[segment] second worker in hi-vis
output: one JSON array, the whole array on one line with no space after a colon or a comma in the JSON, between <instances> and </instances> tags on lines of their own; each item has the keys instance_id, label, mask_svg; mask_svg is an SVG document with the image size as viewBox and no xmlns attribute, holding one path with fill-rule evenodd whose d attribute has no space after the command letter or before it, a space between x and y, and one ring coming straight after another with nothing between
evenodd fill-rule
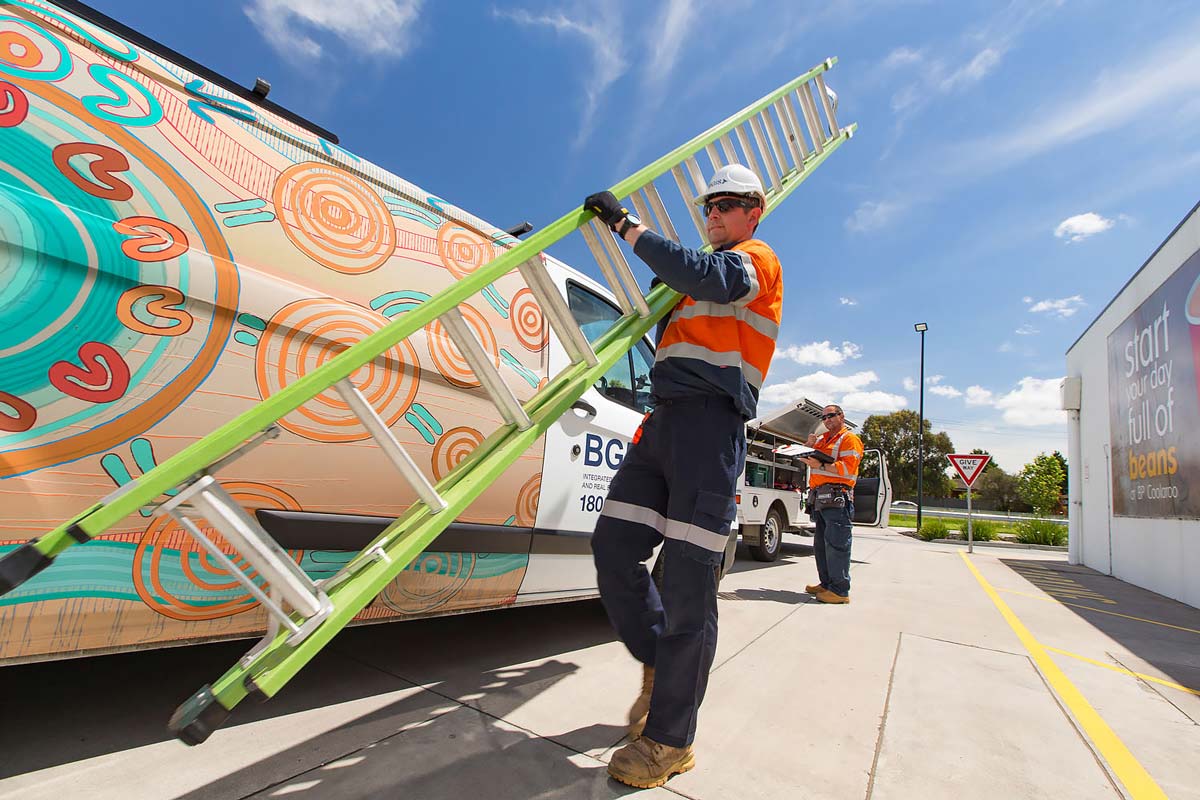
<instances>
[{"instance_id":1,"label":"second worker in hi-vis","mask_svg":"<svg viewBox=\"0 0 1200 800\"><path fill-rule=\"evenodd\" d=\"M684 247L649 230L608 191L589 196L583 204L625 240L663 283L684 295L661 327L652 377L651 412L639 427L611 485L592 539L600 593L611 622L629 651L643 666L643 690L628 714L633 742L614 753L607 771L618 781L641 788L657 786L694 766L692 744L717 640L717 581L735 507L735 488L746 454L745 421L756 416L758 396L774 351L783 306L781 268L774 251L753 236L766 205L760 179L746 166L734 164L717 170L701 198L712 253ZM654 585L644 564L661 542L663 565L661 592Z\"/></svg>"},{"instance_id":2,"label":"second worker in hi-vis","mask_svg":"<svg viewBox=\"0 0 1200 800\"><path fill-rule=\"evenodd\" d=\"M801 459L809 466L809 491L810 515L816 526L813 544L819 582L805 587L806 592L814 595L821 603L838 604L849 603L853 507L853 493L863 452L862 441L846 427L842 407L832 404L824 407L821 417L826 430L822 435L811 434L805 444L829 458L829 463L814 457Z\"/></svg>"}]
</instances>

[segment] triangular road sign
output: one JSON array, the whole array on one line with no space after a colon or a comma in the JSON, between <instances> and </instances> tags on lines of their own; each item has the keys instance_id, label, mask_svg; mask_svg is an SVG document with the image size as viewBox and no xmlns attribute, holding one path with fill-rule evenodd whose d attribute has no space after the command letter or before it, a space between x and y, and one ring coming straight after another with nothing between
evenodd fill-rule
<instances>
[{"instance_id":1,"label":"triangular road sign","mask_svg":"<svg viewBox=\"0 0 1200 800\"><path fill-rule=\"evenodd\" d=\"M984 466L990 461L990 455L972 454L949 454L948 458L966 485L970 488L977 478L982 474Z\"/></svg>"}]
</instances>

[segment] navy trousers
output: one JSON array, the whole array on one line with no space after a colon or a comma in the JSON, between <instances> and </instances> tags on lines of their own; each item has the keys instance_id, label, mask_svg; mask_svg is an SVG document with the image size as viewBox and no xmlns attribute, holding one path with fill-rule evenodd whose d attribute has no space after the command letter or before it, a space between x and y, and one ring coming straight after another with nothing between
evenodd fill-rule
<instances>
[{"instance_id":1,"label":"navy trousers","mask_svg":"<svg viewBox=\"0 0 1200 800\"><path fill-rule=\"evenodd\" d=\"M602 602L619 637L637 660L655 668L655 679L645 737L678 748L694 741L698 711L704 696L717 641L717 586L724 549L736 510L735 491L746 453L744 420L728 399L699 397L660 405L643 424L640 440L629 448L612 482L592 540ZM661 593L651 580L645 563L661 541L663 564Z\"/></svg>"},{"instance_id":2,"label":"navy trousers","mask_svg":"<svg viewBox=\"0 0 1200 800\"><path fill-rule=\"evenodd\" d=\"M850 592L850 573L852 534L853 503L848 501L844 507L813 512L812 517L815 523L813 549L820 583L838 595L848 596Z\"/></svg>"}]
</instances>

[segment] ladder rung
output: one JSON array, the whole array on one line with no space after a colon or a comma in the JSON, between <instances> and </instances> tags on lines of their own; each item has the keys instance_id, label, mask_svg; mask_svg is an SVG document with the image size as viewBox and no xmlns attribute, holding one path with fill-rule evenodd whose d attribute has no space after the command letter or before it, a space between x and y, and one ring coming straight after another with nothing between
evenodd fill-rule
<instances>
[{"instance_id":1,"label":"ladder rung","mask_svg":"<svg viewBox=\"0 0 1200 800\"><path fill-rule=\"evenodd\" d=\"M830 136L835 137L839 135L840 129L837 122L836 112L830 99L828 90L822 73L818 73L816 80L817 86L830 128Z\"/></svg>"},{"instance_id":2,"label":"ladder rung","mask_svg":"<svg viewBox=\"0 0 1200 800\"><path fill-rule=\"evenodd\" d=\"M794 167L798 173L803 170L804 157L797 143L797 133L792 126L792 121L786 110L784 102L780 100L773 104L775 112L780 124L788 149L791 154Z\"/></svg>"},{"instance_id":3,"label":"ladder rung","mask_svg":"<svg viewBox=\"0 0 1200 800\"><path fill-rule=\"evenodd\" d=\"M656 221L651 215L649 207L642 193L638 191L630 195L629 199L631 200L643 224L656 232L661 233L660 226L656 225Z\"/></svg>"},{"instance_id":4,"label":"ladder rung","mask_svg":"<svg viewBox=\"0 0 1200 800\"><path fill-rule=\"evenodd\" d=\"M507 423L516 425L519 430L525 430L532 426L532 422L511 390L504 381L492 359L488 356L456 307L439 317L454 343L467 361L474 374L489 395Z\"/></svg>"},{"instance_id":5,"label":"ladder rung","mask_svg":"<svg viewBox=\"0 0 1200 800\"><path fill-rule=\"evenodd\" d=\"M707 236L700 209L695 204L696 194L688 188L688 182L683 170L680 166L674 166L671 171L692 220L703 243L707 244Z\"/></svg>"},{"instance_id":6,"label":"ladder rung","mask_svg":"<svg viewBox=\"0 0 1200 800\"><path fill-rule=\"evenodd\" d=\"M616 239L616 235L601 223L594 219L591 222L597 226L599 236L612 261L614 267L638 316L644 318L650 315L649 307L644 296L639 288L635 277Z\"/></svg>"},{"instance_id":7,"label":"ladder rung","mask_svg":"<svg viewBox=\"0 0 1200 800\"><path fill-rule=\"evenodd\" d=\"M675 242L679 242L679 236L670 217L666 210L656 186L652 181L645 186L643 190L660 223L663 235Z\"/></svg>"},{"instance_id":8,"label":"ladder rung","mask_svg":"<svg viewBox=\"0 0 1200 800\"><path fill-rule=\"evenodd\" d=\"M756 115L748 121L752 130L755 142L766 168L770 180L768 188L778 188L780 184L780 177L770 151L767 145L766 134L762 127L760 118Z\"/></svg>"},{"instance_id":9,"label":"ladder rung","mask_svg":"<svg viewBox=\"0 0 1200 800\"><path fill-rule=\"evenodd\" d=\"M171 515L267 608L279 614L280 621L296 634L302 632L284 611L275 603L205 535L191 517L204 518L234 548L283 599L289 606L306 619L318 621L333 609L328 598L275 541L220 485L212 476L205 474L162 505L162 510Z\"/></svg>"},{"instance_id":10,"label":"ladder rung","mask_svg":"<svg viewBox=\"0 0 1200 800\"><path fill-rule=\"evenodd\" d=\"M796 108L797 95L791 94L782 98L784 105L796 135L796 141L802 153L802 158L806 160L810 152L810 148L806 139L803 128L800 123L800 118ZM803 162L799 170L803 171L804 167Z\"/></svg>"},{"instance_id":11,"label":"ladder rung","mask_svg":"<svg viewBox=\"0 0 1200 800\"><path fill-rule=\"evenodd\" d=\"M358 418L392 463L413 488L420 498L433 513L437 513L445 509L447 504L439 495L408 453L391 433L386 423L348 377L335 384L334 388Z\"/></svg>"},{"instance_id":12,"label":"ladder rung","mask_svg":"<svg viewBox=\"0 0 1200 800\"><path fill-rule=\"evenodd\" d=\"M824 149L824 137L820 135L820 125L816 115L816 110L813 98L811 94L811 82L807 82L797 89L805 119L812 141L814 149L819 155Z\"/></svg>"},{"instance_id":13,"label":"ladder rung","mask_svg":"<svg viewBox=\"0 0 1200 800\"><path fill-rule=\"evenodd\" d=\"M714 171L718 170L725 165L713 143L710 143L705 146L705 151L709 158L713 166Z\"/></svg>"},{"instance_id":14,"label":"ladder rung","mask_svg":"<svg viewBox=\"0 0 1200 800\"><path fill-rule=\"evenodd\" d=\"M606 236L608 229L593 219L590 224L583 226L580 230L602 273L613 292L624 316L634 313L633 305L622 286L606 249L602 246L600 236Z\"/></svg>"},{"instance_id":15,"label":"ladder rung","mask_svg":"<svg viewBox=\"0 0 1200 800\"><path fill-rule=\"evenodd\" d=\"M531 259L521 263L518 269L542 307L546 319L550 326L558 335L572 363L585 362L589 367L598 364L597 357L586 337L572 316L568 307L549 277L542 263L540 254L538 259Z\"/></svg>"},{"instance_id":16,"label":"ladder rung","mask_svg":"<svg viewBox=\"0 0 1200 800\"><path fill-rule=\"evenodd\" d=\"M782 178L790 170L785 151L779 142L777 129L770 115L769 107L760 112L757 117L767 133L767 137L771 146L771 151L774 156L779 167L779 184L782 185Z\"/></svg>"},{"instance_id":17,"label":"ladder rung","mask_svg":"<svg viewBox=\"0 0 1200 800\"><path fill-rule=\"evenodd\" d=\"M743 125L738 125L735 129L738 141L747 159L747 166L755 172L761 182L765 185L766 181L766 177L762 168L759 163L756 155L745 132Z\"/></svg>"},{"instance_id":18,"label":"ladder rung","mask_svg":"<svg viewBox=\"0 0 1200 800\"><path fill-rule=\"evenodd\" d=\"M730 139L727 133L718 140L720 144L723 156L727 164L737 163L740 161L737 157L736 152Z\"/></svg>"}]
</instances>

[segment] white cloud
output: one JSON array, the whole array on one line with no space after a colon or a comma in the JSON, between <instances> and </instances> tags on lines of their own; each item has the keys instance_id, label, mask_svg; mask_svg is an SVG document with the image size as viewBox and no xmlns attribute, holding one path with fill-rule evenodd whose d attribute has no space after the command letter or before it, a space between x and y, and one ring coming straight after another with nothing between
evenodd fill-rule
<instances>
[{"instance_id":1,"label":"white cloud","mask_svg":"<svg viewBox=\"0 0 1200 800\"><path fill-rule=\"evenodd\" d=\"M1028 304L1033 302L1033 298L1030 296L1025 296L1021 299L1024 303Z\"/></svg>"},{"instance_id":2,"label":"white cloud","mask_svg":"<svg viewBox=\"0 0 1200 800\"><path fill-rule=\"evenodd\" d=\"M994 406L1003 412L1003 419L1007 424L1028 426L1059 425L1065 422L1065 412L1061 410L1060 385L1063 378L1041 379L1026 377L1020 380L1017 388L997 398L994 402Z\"/></svg>"},{"instance_id":3,"label":"white cloud","mask_svg":"<svg viewBox=\"0 0 1200 800\"><path fill-rule=\"evenodd\" d=\"M1200 92L1200 25L1182 26L1178 36L1156 44L1153 58L1147 60L1143 51L1137 51L1125 62L1111 64L1099 74L1092 86L1083 90L1065 85L1059 96L1047 101L1042 109L1034 109L1020 116L1031 121L1017 128L982 141L967 143L961 148L965 163L939 156L946 163L951 163L956 172L965 168L985 172L1011 168L1014 163L1053 149L1138 121L1155 118L1147 112L1154 108L1172 109Z\"/></svg>"},{"instance_id":4,"label":"white cloud","mask_svg":"<svg viewBox=\"0 0 1200 800\"><path fill-rule=\"evenodd\" d=\"M1014 331L1015 334L1020 335L1031 335L1036 334L1040 331L1030 324L1027 323L1022 325Z\"/></svg>"},{"instance_id":5,"label":"white cloud","mask_svg":"<svg viewBox=\"0 0 1200 800\"><path fill-rule=\"evenodd\" d=\"M903 204L891 201L876 202L872 201L863 201L851 217L847 218L844 223L846 229L852 232L861 233L872 231L884 227L897 217L904 208Z\"/></svg>"},{"instance_id":6,"label":"white cloud","mask_svg":"<svg viewBox=\"0 0 1200 800\"><path fill-rule=\"evenodd\" d=\"M935 385L939 383L944 379L944 375L940 374L935 374L930 376L926 377L925 382L931 385Z\"/></svg>"},{"instance_id":7,"label":"white cloud","mask_svg":"<svg viewBox=\"0 0 1200 800\"><path fill-rule=\"evenodd\" d=\"M1088 212L1083 214L1075 215L1064 220L1055 228L1054 235L1058 238L1066 238L1068 243L1077 242L1096 234L1106 231L1113 226L1114 221L1103 217L1093 212Z\"/></svg>"},{"instance_id":8,"label":"white cloud","mask_svg":"<svg viewBox=\"0 0 1200 800\"><path fill-rule=\"evenodd\" d=\"M1080 294L1058 299L1047 299L1036 302L1028 309L1032 313L1045 313L1065 319L1072 316L1086 304ZM1032 298L1027 298L1027 302L1031 302Z\"/></svg>"},{"instance_id":9,"label":"white cloud","mask_svg":"<svg viewBox=\"0 0 1200 800\"><path fill-rule=\"evenodd\" d=\"M938 88L945 93L978 82L987 76L999 63L1003 55L1002 50L992 47L986 47L974 56L969 62L941 80Z\"/></svg>"},{"instance_id":10,"label":"white cloud","mask_svg":"<svg viewBox=\"0 0 1200 800\"><path fill-rule=\"evenodd\" d=\"M949 385L937 385L930 388L930 392L935 395L952 398L958 397L962 396L962 392L954 387Z\"/></svg>"},{"instance_id":11,"label":"white cloud","mask_svg":"<svg viewBox=\"0 0 1200 800\"><path fill-rule=\"evenodd\" d=\"M923 51L902 46L893 50L884 60L881 64L881 69L887 71L893 70L899 67L920 63L923 59Z\"/></svg>"},{"instance_id":12,"label":"white cloud","mask_svg":"<svg viewBox=\"0 0 1200 800\"><path fill-rule=\"evenodd\" d=\"M984 406L991 405L994 401L994 397L993 392L977 385L972 385L967 388L965 396L965 403L969 406Z\"/></svg>"},{"instance_id":13,"label":"white cloud","mask_svg":"<svg viewBox=\"0 0 1200 800\"><path fill-rule=\"evenodd\" d=\"M846 411L855 411L866 414L880 414L889 413L903 409L907 406L907 400L902 396L880 391L868 391L864 392L849 392L843 396L840 404Z\"/></svg>"},{"instance_id":14,"label":"white cloud","mask_svg":"<svg viewBox=\"0 0 1200 800\"><path fill-rule=\"evenodd\" d=\"M1013 352L1015 348L1012 343L1008 341L1004 341L997 347L997 351L1001 353L1008 353Z\"/></svg>"},{"instance_id":15,"label":"white cloud","mask_svg":"<svg viewBox=\"0 0 1200 800\"><path fill-rule=\"evenodd\" d=\"M414 45L414 28L419 16L423 0L344 0L336 4L321 0L250 0L243 10L271 46L285 59L295 62L318 59L325 48L312 34L331 34L355 51L374 57L395 59L403 56Z\"/></svg>"},{"instance_id":16,"label":"white cloud","mask_svg":"<svg viewBox=\"0 0 1200 800\"><path fill-rule=\"evenodd\" d=\"M839 300L841 305L852 306L858 305L858 301L852 298L846 297L840 297Z\"/></svg>"},{"instance_id":17,"label":"white cloud","mask_svg":"<svg viewBox=\"0 0 1200 800\"><path fill-rule=\"evenodd\" d=\"M861 346L848 341L843 341L840 347L834 346L827 340L820 342L815 342L801 346L793 345L783 349L776 349L774 356L792 360L802 365L837 366L842 364L849 359L856 359L861 357Z\"/></svg>"},{"instance_id":18,"label":"white cloud","mask_svg":"<svg viewBox=\"0 0 1200 800\"><path fill-rule=\"evenodd\" d=\"M916 391L917 387L916 381L910 377L905 377L903 380L903 388L907 391Z\"/></svg>"},{"instance_id":19,"label":"white cloud","mask_svg":"<svg viewBox=\"0 0 1200 800\"><path fill-rule=\"evenodd\" d=\"M536 15L522 9L511 11L492 10L494 16L508 19L527 27L547 27L560 34L581 39L590 50L591 62L583 85L583 108L577 134L571 148L578 150L587 140L593 131L595 116L602 98L610 86L626 72L628 66L619 44L623 38L619 18L604 6L593 6L597 16L590 19L572 18L561 12Z\"/></svg>"}]
</instances>

